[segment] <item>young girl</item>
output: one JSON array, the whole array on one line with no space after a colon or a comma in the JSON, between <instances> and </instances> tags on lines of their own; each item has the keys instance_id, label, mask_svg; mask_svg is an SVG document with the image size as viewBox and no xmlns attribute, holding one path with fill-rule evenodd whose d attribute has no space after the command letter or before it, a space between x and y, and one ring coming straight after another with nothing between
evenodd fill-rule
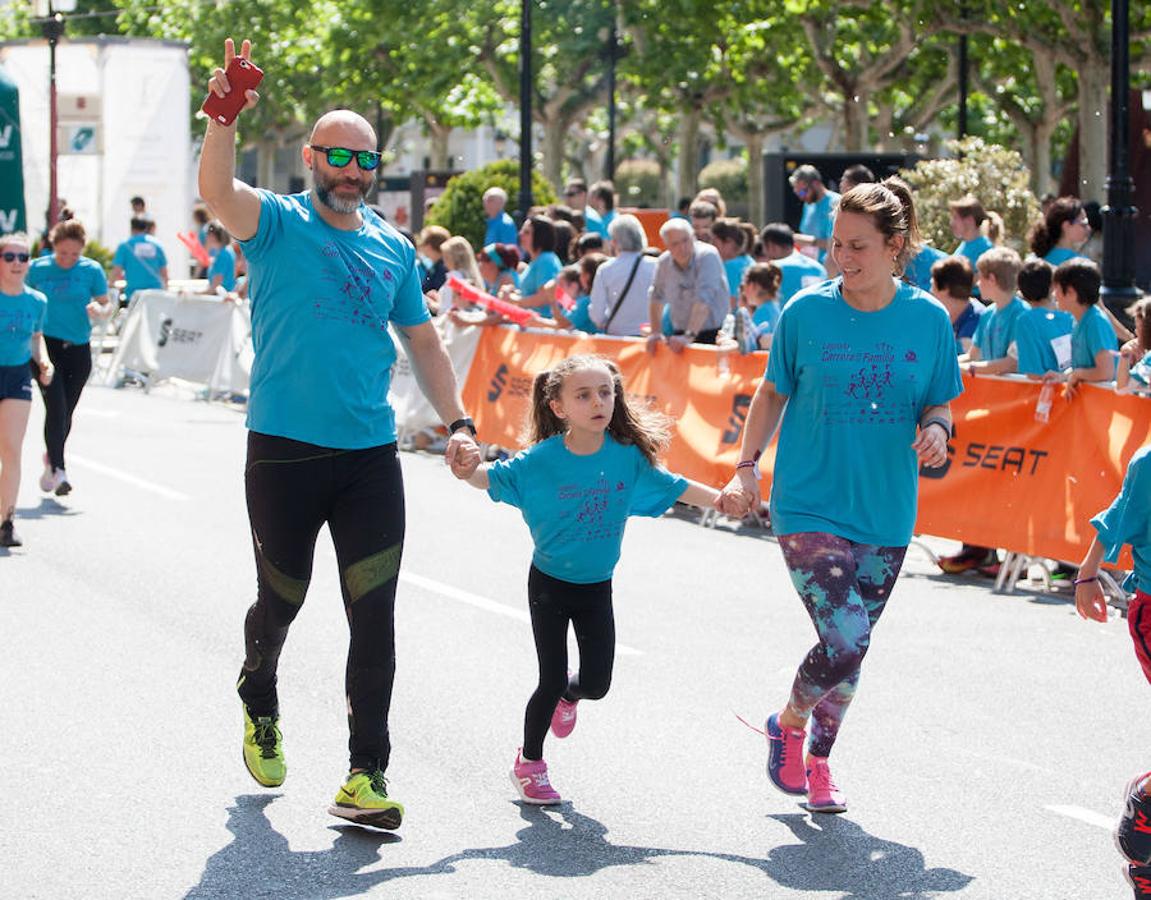
<instances>
[{"instance_id":1,"label":"young girl","mask_svg":"<svg viewBox=\"0 0 1151 900\"><path fill-rule=\"evenodd\" d=\"M549 726L558 738L568 737L575 725L578 700L603 698L610 686L615 644L611 575L618 560L626 519L633 515L660 516L677 500L709 508L718 499L716 490L675 475L658 466L655 458L669 443L666 417L642 408L627 398L617 366L597 356L574 356L535 377L527 448L510 460L481 466L468 482L488 492L492 499L519 507L536 544L528 581L529 604L539 667L539 682L526 708L523 745L516 757L510 777L524 802L542 806L562 800L549 781L542 745ZM570 678L567 666L567 630L574 626L580 659L579 673Z\"/></svg>"}]
</instances>

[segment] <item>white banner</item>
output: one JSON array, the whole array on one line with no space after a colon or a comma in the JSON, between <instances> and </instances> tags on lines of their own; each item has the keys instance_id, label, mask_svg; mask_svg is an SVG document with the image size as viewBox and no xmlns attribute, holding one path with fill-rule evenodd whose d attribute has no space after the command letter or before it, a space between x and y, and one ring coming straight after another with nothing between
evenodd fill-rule
<instances>
[{"instance_id":1,"label":"white banner","mask_svg":"<svg viewBox=\"0 0 1151 900\"><path fill-rule=\"evenodd\" d=\"M442 424L439 417L418 386L414 372L401 344L392 330L397 349L397 360L393 368L389 397L389 401L395 413L397 427L400 433L418 431ZM462 390L483 329L475 326L459 327L442 317L438 317L432 321L440 333L451 360L457 383Z\"/></svg>"},{"instance_id":2,"label":"white banner","mask_svg":"<svg viewBox=\"0 0 1151 900\"><path fill-rule=\"evenodd\" d=\"M136 295L121 331L119 344L109 370L109 381L114 382L127 370L145 375L152 384L172 377L207 385L213 391L241 392L248 387L252 354L250 317L246 305L220 301L216 299L184 296L150 289Z\"/></svg>"}]
</instances>

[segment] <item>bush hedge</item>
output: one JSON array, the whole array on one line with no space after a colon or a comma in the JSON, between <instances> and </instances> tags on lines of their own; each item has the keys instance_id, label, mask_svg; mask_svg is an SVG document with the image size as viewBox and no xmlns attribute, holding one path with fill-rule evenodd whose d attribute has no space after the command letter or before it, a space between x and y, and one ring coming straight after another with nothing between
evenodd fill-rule
<instances>
[{"instance_id":1,"label":"bush hedge","mask_svg":"<svg viewBox=\"0 0 1151 900\"><path fill-rule=\"evenodd\" d=\"M519 163L515 160L500 160L459 175L449 181L443 194L438 197L426 216L425 225L442 225L453 234L463 236L478 250L482 245L486 228L482 199L483 194L488 188L496 186L503 188L508 194L507 212L518 221ZM537 169L532 176L533 198L535 204L541 206L554 203L556 198L553 187Z\"/></svg>"}]
</instances>

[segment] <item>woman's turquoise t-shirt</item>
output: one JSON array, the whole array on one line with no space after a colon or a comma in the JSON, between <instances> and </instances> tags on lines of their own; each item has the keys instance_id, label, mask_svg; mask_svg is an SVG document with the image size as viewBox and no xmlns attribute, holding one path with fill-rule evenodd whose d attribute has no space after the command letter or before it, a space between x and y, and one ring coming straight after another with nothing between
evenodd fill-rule
<instances>
[{"instance_id":1,"label":"woman's turquoise t-shirt","mask_svg":"<svg viewBox=\"0 0 1151 900\"><path fill-rule=\"evenodd\" d=\"M1124 544L1130 544L1135 565L1132 575L1134 583L1125 585L1129 590L1136 588L1146 593L1151 593L1151 445L1137 451L1130 460L1120 492L1109 508L1095 516L1091 521L1098 534L1098 538L1105 551L1105 561L1115 563Z\"/></svg>"},{"instance_id":2,"label":"woman's turquoise t-shirt","mask_svg":"<svg viewBox=\"0 0 1151 900\"><path fill-rule=\"evenodd\" d=\"M208 279L210 284L214 277L218 276L222 277L221 286L227 291L234 290L236 282L235 270L236 264L235 252L230 245L219 248L208 272Z\"/></svg>"},{"instance_id":3,"label":"woman's turquoise t-shirt","mask_svg":"<svg viewBox=\"0 0 1151 900\"><path fill-rule=\"evenodd\" d=\"M108 286L104 271L100 263L86 257L80 257L72 267L65 269L60 267L53 255L37 259L30 264L25 283L46 295L48 302L43 331L45 336L79 345L89 343L91 335L91 325L86 307L94 298L107 296Z\"/></svg>"},{"instance_id":4,"label":"woman's turquoise t-shirt","mask_svg":"<svg viewBox=\"0 0 1151 900\"><path fill-rule=\"evenodd\" d=\"M917 510L918 464L913 445L922 413L929 407L948 403L963 391L949 313L933 297L901 281L891 302L877 312L861 312L848 305L841 293L841 278L799 293L784 309L775 330L765 377L786 400L773 474L771 513L775 533L826 532L863 544L905 547L912 536Z\"/></svg>"},{"instance_id":5,"label":"woman's turquoise t-shirt","mask_svg":"<svg viewBox=\"0 0 1151 900\"><path fill-rule=\"evenodd\" d=\"M31 358L31 340L33 335L42 332L48 302L43 293L27 287L21 294L11 295L0 293L0 366L17 366L27 364Z\"/></svg>"},{"instance_id":6,"label":"woman's turquoise t-shirt","mask_svg":"<svg viewBox=\"0 0 1151 900\"><path fill-rule=\"evenodd\" d=\"M607 433L602 448L592 455L576 455L566 448L562 435L556 435L488 468L490 498L519 508L531 532L534 544L533 564L547 575L573 583L593 583L610 579L619 558L625 525L628 516L660 516L682 495L688 484L684 478L650 464L636 446L619 443Z\"/></svg>"}]
</instances>

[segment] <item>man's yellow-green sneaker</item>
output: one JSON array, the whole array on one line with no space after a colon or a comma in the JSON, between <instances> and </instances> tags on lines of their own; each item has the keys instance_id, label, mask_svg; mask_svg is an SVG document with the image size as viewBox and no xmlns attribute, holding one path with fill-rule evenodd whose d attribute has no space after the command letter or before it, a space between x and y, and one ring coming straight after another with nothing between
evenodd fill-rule
<instances>
[{"instance_id":1,"label":"man's yellow-green sneaker","mask_svg":"<svg viewBox=\"0 0 1151 900\"><path fill-rule=\"evenodd\" d=\"M243 757L247 769L254 779L263 786L274 787L281 785L285 779L286 769L282 743L282 734L278 724L279 716L258 716L254 718L250 716L246 704L242 704L244 717Z\"/></svg>"},{"instance_id":2,"label":"man's yellow-green sneaker","mask_svg":"<svg viewBox=\"0 0 1151 900\"><path fill-rule=\"evenodd\" d=\"M346 781L337 793L333 805L328 809L331 814L357 823L392 830L400 826L404 810L402 804L388 798L386 781L383 772L378 769L350 773Z\"/></svg>"}]
</instances>

